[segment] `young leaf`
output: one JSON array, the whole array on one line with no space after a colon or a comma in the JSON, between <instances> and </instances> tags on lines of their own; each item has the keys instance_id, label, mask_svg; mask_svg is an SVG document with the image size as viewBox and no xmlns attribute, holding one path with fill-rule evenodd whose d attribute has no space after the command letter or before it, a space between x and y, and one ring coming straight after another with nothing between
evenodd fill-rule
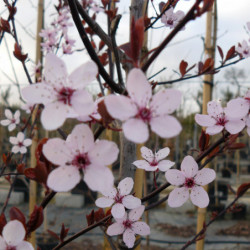
<instances>
[{"instance_id":1,"label":"young leaf","mask_svg":"<svg viewBox=\"0 0 250 250\"><path fill-rule=\"evenodd\" d=\"M188 66L188 63L186 61L182 60L179 66L180 74L181 72L181 77L184 77L185 73L186 75L186 70Z\"/></svg>"}]
</instances>

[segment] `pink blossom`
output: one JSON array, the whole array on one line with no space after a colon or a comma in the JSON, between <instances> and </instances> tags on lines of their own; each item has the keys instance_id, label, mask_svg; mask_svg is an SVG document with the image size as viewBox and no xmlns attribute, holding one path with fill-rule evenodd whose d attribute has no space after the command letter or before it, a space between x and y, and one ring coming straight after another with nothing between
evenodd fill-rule
<instances>
[{"instance_id":1,"label":"pink blossom","mask_svg":"<svg viewBox=\"0 0 250 250\"><path fill-rule=\"evenodd\" d=\"M13 131L20 122L20 112L18 109L14 114L13 116L12 112L9 109L5 109L5 115L7 119L1 120L0 123L2 126L8 126L8 130L11 131Z\"/></svg>"},{"instance_id":2,"label":"pink blossom","mask_svg":"<svg viewBox=\"0 0 250 250\"><path fill-rule=\"evenodd\" d=\"M9 221L4 227L2 232L2 236L0 236L0 249L3 250L10 250L14 249L19 250L34 250L32 244L26 241L24 241L25 235L26 234L25 229L23 225L20 221L16 220L11 220L13 221Z\"/></svg>"},{"instance_id":3,"label":"pink blossom","mask_svg":"<svg viewBox=\"0 0 250 250\"><path fill-rule=\"evenodd\" d=\"M22 105L21 108L23 110L28 114L30 114L31 113L33 109L35 104L31 103L26 103Z\"/></svg>"},{"instance_id":4,"label":"pink blossom","mask_svg":"<svg viewBox=\"0 0 250 250\"><path fill-rule=\"evenodd\" d=\"M44 108L41 114L41 120L43 127L47 130L53 130L58 128L63 125L64 122L67 117L75 117L79 115L88 115L92 113L94 108L94 103L90 94L84 89L86 85L94 80L98 71L96 64L92 60L82 65L75 70L68 76L66 67L63 61L53 54L48 53L46 57L44 73L45 79L40 83L33 84L21 90L23 98L30 103L43 104Z\"/></svg>"},{"instance_id":5,"label":"pink blossom","mask_svg":"<svg viewBox=\"0 0 250 250\"><path fill-rule=\"evenodd\" d=\"M160 150L156 153L154 154L151 150L144 146L140 148L142 156L145 160L138 160L132 163L137 167L143 169L144 169L147 171L155 171L159 170L165 172L175 164L174 162L167 160L162 160L165 158L169 155L170 149L167 147L164 148Z\"/></svg>"},{"instance_id":6,"label":"pink blossom","mask_svg":"<svg viewBox=\"0 0 250 250\"><path fill-rule=\"evenodd\" d=\"M27 153L27 147L31 145L32 144L32 140L30 139L25 139L24 133L20 132L18 132L17 137L12 137L12 135L9 139L10 143L14 145L12 148L12 152L16 154L16 153L21 152L19 153L23 154Z\"/></svg>"},{"instance_id":7,"label":"pink blossom","mask_svg":"<svg viewBox=\"0 0 250 250\"><path fill-rule=\"evenodd\" d=\"M240 54L241 54L242 57L246 58L250 56L250 48L246 40L242 40L244 41L236 48L236 51Z\"/></svg>"},{"instance_id":8,"label":"pink blossom","mask_svg":"<svg viewBox=\"0 0 250 250\"><path fill-rule=\"evenodd\" d=\"M119 151L116 143L105 140L94 141L94 137L90 128L86 124L81 124L75 126L71 134L68 136L66 141L58 138L49 139L43 148L43 152L46 158L54 164L59 166L49 174L47 182L48 187L57 192L67 192L74 188L80 181L81 177L81 173L85 173L83 179L91 190L104 192L113 188L114 177L110 169L105 166L112 164L117 158Z\"/></svg>"},{"instance_id":9,"label":"pink blossom","mask_svg":"<svg viewBox=\"0 0 250 250\"><path fill-rule=\"evenodd\" d=\"M195 117L195 121L201 126L207 127L206 133L210 135L214 135L220 133L224 128L231 134L235 134L240 132L245 126L243 119L246 115L248 111L245 105L243 105L244 100L238 98L232 100L228 102L226 108L222 108L220 103L214 101L210 101L207 105L207 111L208 115L196 114Z\"/></svg>"},{"instance_id":10,"label":"pink blossom","mask_svg":"<svg viewBox=\"0 0 250 250\"><path fill-rule=\"evenodd\" d=\"M161 22L165 24L165 26L170 27L170 29L171 29L177 26L180 21L182 20L185 15L185 13L184 12L180 10L175 13L174 14L174 10L172 7L168 10L162 15Z\"/></svg>"},{"instance_id":11,"label":"pink blossom","mask_svg":"<svg viewBox=\"0 0 250 250\"><path fill-rule=\"evenodd\" d=\"M250 116L249 114L246 120L247 132L250 137Z\"/></svg>"},{"instance_id":12,"label":"pink blossom","mask_svg":"<svg viewBox=\"0 0 250 250\"><path fill-rule=\"evenodd\" d=\"M145 236L150 234L150 228L145 222L139 221L138 221L142 215L145 209L146 208L142 205L130 211L129 213L125 212L125 215L120 219L115 218L116 222L109 226L107 230L107 234L110 236L118 235L123 234L123 240L126 245L128 248L132 248L134 246L135 240L135 234Z\"/></svg>"},{"instance_id":13,"label":"pink blossom","mask_svg":"<svg viewBox=\"0 0 250 250\"><path fill-rule=\"evenodd\" d=\"M179 207L183 205L188 199L189 195L193 204L201 208L207 207L209 203L209 198L207 193L202 186L206 185L211 182L215 179L216 175L215 170L207 168L203 168L202 170L198 170L198 165L194 159L194 158L190 156L186 156L183 160L181 164L181 170L171 169L166 172L165 175L166 178L169 183L178 187L171 191L168 198L168 205L171 207ZM192 191L189 193L190 189Z\"/></svg>"},{"instance_id":14,"label":"pink blossom","mask_svg":"<svg viewBox=\"0 0 250 250\"><path fill-rule=\"evenodd\" d=\"M179 134L182 128L177 119L170 115L177 109L181 102L181 92L173 89L164 89L158 92L152 98L152 91L151 86L148 82L146 77L140 69L134 68L129 72L127 82L127 89L129 97L121 95L120 96L112 95L107 96L104 100L108 111L113 118L123 121L122 128L127 139L136 143L143 143L147 141L149 134L148 125L150 125L152 131L161 137L166 138L170 138Z\"/></svg>"},{"instance_id":15,"label":"pink blossom","mask_svg":"<svg viewBox=\"0 0 250 250\"><path fill-rule=\"evenodd\" d=\"M103 193L104 197L101 197L96 200L95 204L99 207L103 208L112 206L111 213L112 214L114 218L121 218L124 216L125 212L125 208L129 209L133 209L140 206L142 201L138 198L133 196L134 195L128 195L131 193L134 183L132 178L128 177L127 177L120 182L117 188L112 188L112 189L108 191Z\"/></svg>"},{"instance_id":16,"label":"pink blossom","mask_svg":"<svg viewBox=\"0 0 250 250\"><path fill-rule=\"evenodd\" d=\"M58 41L57 35L57 31L55 29L51 29L51 28L49 29L43 29L39 34L44 40L44 41L41 45L44 51L46 51L48 53L53 52L53 50L56 46Z\"/></svg>"}]
</instances>

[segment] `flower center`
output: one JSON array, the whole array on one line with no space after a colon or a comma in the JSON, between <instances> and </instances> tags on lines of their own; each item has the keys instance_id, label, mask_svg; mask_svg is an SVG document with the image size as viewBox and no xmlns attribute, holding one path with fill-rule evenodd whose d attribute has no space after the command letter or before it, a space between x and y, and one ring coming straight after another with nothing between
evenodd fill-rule
<instances>
[{"instance_id":1,"label":"flower center","mask_svg":"<svg viewBox=\"0 0 250 250\"><path fill-rule=\"evenodd\" d=\"M216 125L226 126L224 125L229 121L227 120L226 119L226 118L224 114L220 114L219 116L218 114L216 118L215 116L216 121Z\"/></svg>"},{"instance_id":2,"label":"flower center","mask_svg":"<svg viewBox=\"0 0 250 250\"><path fill-rule=\"evenodd\" d=\"M170 19L168 20L167 21L168 26L169 25L173 25L173 21L174 20Z\"/></svg>"},{"instance_id":3,"label":"flower center","mask_svg":"<svg viewBox=\"0 0 250 250\"><path fill-rule=\"evenodd\" d=\"M158 163L156 159L154 159L151 163L150 161L150 166L154 167L158 165Z\"/></svg>"},{"instance_id":4,"label":"flower center","mask_svg":"<svg viewBox=\"0 0 250 250\"><path fill-rule=\"evenodd\" d=\"M20 147L24 146L23 143L24 142L18 142L18 146Z\"/></svg>"},{"instance_id":5,"label":"flower center","mask_svg":"<svg viewBox=\"0 0 250 250\"><path fill-rule=\"evenodd\" d=\"M139 111L137 115L137 118L141 118L144 122L149 122L151 119L151 113L150 109L149 109L145 107L140 109L139 110Z\"/></svg>"},{"instance_id":6,"label":"flower center","mask_svg":"<svg viewBox=\"0 0 250 250\"><path fill-rule=\"evenodd\" d=\"M71 106L71 98L73 94L75 91L76 90L67 87L63 87L58 93L58 101L64 102L63 103Z\"/></svg>"},{"instance_id":7,"label":"flower center","mask_svg":"<svg viewBox=\"0 0 250 250\"><path fill-rule=\"evenodd\" d=\"M7 246L6 250L16 250L16 247L14 246Z\"/></svg>"},{"instance_id":8,"label":"flower center","mask_svg":"<svg viewBox=\"0 0 250 250\"><path fill-rule=\"evenodd\" d=\"M132 226L132 222L129 220L125 220L127 221L123 221L123 225L127 230L127 228L131 228Z\"/></svg>"},{"instance_id":9,"label":"flower center","mask_svg":"<svg viewBox=\"0 0 250 250\"><path fill-rule=\"evenodd\" d=\"M125 196L122 196L118 193L120 192L117 192L116 197L114 199L116 203L122 203L123 197Z\"/></svg>"},{"instance_id":10,"label":"flower center","mask_svg":"<svg viewBox=\"0 0 250 250\"><path fill-rule=\"evenodd\" d=\"M11 123L14 124L16 123L16 120L15 119L11 119Z\"/></svg>"},{"instance_id":11,"label":"flower center","mask_svg":"<svg viewBox=\"0 0 250 250\"><path fill-rule=\"evenodd\" d=\"M192 178L186 178L184 185L186 188L192 188L195 184L194 179Z\"/></svg>"},{"instance_id":12,"label":"flower center","mask_svg":"<svg viewBox=\"0 0 250 250\"><path fill-rule=\"evenodd\" d=\"M83 154L80 154L76 156L75 157L72 162L72 166L73 165L79 168L80 169L85 169L87 165L88 166L90 163L90 161L89 161L87 153Z\"/></svg>"}]
</instances>

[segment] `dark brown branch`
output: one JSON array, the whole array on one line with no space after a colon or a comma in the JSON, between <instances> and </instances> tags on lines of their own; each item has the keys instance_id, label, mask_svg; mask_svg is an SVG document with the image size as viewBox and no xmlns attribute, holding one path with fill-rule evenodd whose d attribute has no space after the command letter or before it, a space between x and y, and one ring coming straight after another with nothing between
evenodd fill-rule
<instances>
[{"instance_id":1,"label":"dark brown branch","mask_svg":"<svg viewBox=\"0 0 250 250\"><path fill-rule=\"evenodd\" d=\"M121 94L122 93L124 92L123 88L121 88L121 86L115 83L110 77L103 66L96 53L91 43L83 26L77 10L76 1L74 0L70 1L68 1L69 6L71 11L72 17L77 29L82 41L84 44L91 58L97 65L99 69L99 72L100 74L113 91L114 91Z\"/></svg>"},{"instance_id":2,"label":"dark brown branch","mask_svg":"<svg viewBox=\"0 0 250 250\"><path fill-rule=\"evenodd\" d=\"M178 24L172 31L159 46L153 53L142 67L142 69L145 73L151 64L158 56L168 44L183 27L191 20L195 19L196 15L195 14L195 10L196 12L197 8L202 1L203 0L196 0L195 4L192 7L186 15Z\"/></svg>"}]
</instances>

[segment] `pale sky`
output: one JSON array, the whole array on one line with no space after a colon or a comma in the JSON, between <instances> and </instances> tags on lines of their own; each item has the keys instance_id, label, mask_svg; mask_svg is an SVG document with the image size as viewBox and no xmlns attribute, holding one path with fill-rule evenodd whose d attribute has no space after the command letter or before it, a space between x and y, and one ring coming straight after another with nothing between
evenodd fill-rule
<instances>
[{"instance_id":1,"label":"pale sky","mask_svg":"<svg viewBox=\"0 0 250 250\"><path fill-rule=\"evenodd\" d=\"M172 70L178 70L179 64L183 58L191 65L197 62L201 59L203 52L203 43L202 38L205 34L205 16L189 23L184 31L179 32L168 47L161 54L150 68L148 72L148 77L164 67L168 68L154 79L157 80L178 79L178 75ZM223 49L224 53L233 45L236 45L244 39L250 39L244 29L244 25L250 20L249 15L249 0L242 0L235 2L235 0L217 0L218 4L218 39L217 44ZM36 7L37 1L33 0L17 1L17 6L16 25L19 38L25 53L28 53L30 58L34 61L35 55L35 47L36 21ZM1 91L7 87L12 81L16 82L7 52L7 48L4 40L0 47L0 79ZM123 15L117 34L117 41L118 45L122 44L128 41L129 23L129 0L120 0L119 7L119 13ZM28 82L21 66L21 63L12 56L14 44L12 39L8 33L5 36L16 72L18 82L22 84L27 84ZM65 56L63 57L68 66L70 72L84 61L89 60L85 52L78 52L71 56ZM149 44L150 48L157 46L162 39L171 31L165 27L160 29L155 29L149 32ZM175 87L192 96L198 89L202 78L196 78L190 83L184 82L175 84ZM53 4L57 4L57 0L45 0L46 9L45 14L45 27L47 27L53 18L54 11ZM180 0L176 10L182 10L186 13L195 0ZM245 60L234 67L244 69L248 80L250 79L249 64L249 60ZM78 36L76 29L73 26L70 30L70 35L77 40L77 48L84 48ZM219 74L215 75L215 81L225 81L224 76L226 70L222 70ZM105 30L106 15L100 13L97 20L103 24ZM8 15L7 11L3 12L4 8L2 0L0 3L0 12L3 19ZM13 98L11 102L15 103L18 97L16 94L16 87L12 87L12 92ZM214 92L216 98L220 98L220 89ZM154 0L155 5L157 9L160 1ZM32 68L32 63L28 61L27 65L29 69ZM160 20L155 27L163 26ZM223 87L229 86L225 83L219 85ZM150 15L153 11L150 4ZM250 87L250 84L244 84L244 86ZM217 57L217 65L220 58ZM34 37L32 38L28 33Z\"/></svg>"}]
</instances>

